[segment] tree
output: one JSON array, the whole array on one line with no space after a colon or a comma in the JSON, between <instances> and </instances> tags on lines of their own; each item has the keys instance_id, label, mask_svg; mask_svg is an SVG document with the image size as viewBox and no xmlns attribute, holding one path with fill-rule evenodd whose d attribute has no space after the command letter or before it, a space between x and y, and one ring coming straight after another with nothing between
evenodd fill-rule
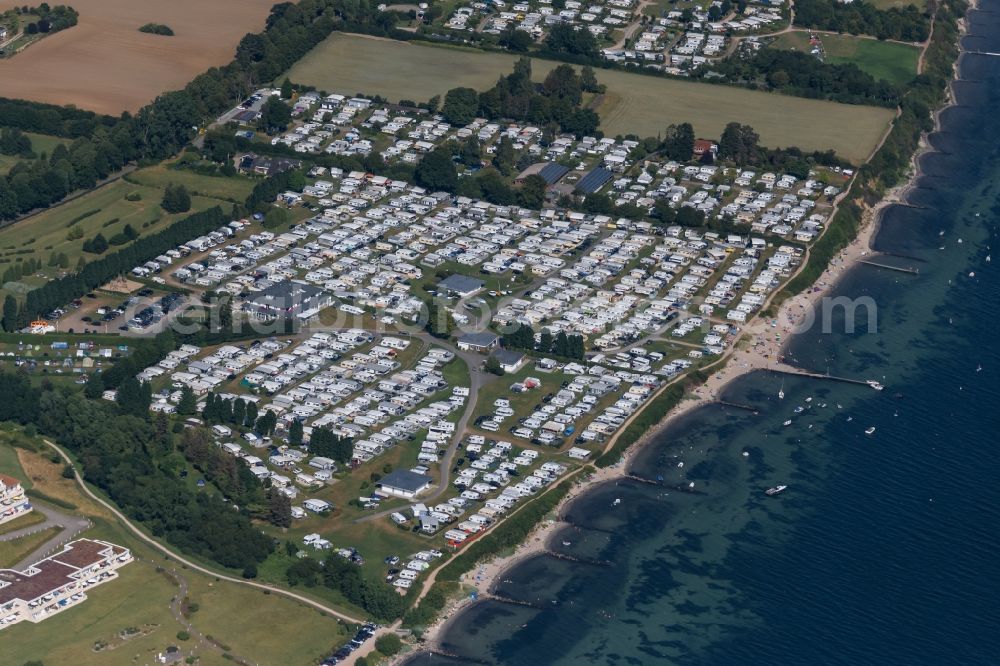
<instances>
[{"instance_id":1,"label":"tree","mask_svg":"<svg viewBox=\"0 0 1000 666\"><path fill-rule=\"evenodd\" d=\"M18 313L18 307L17 302L14 296L9 294L5 296L3 307L2 324L3 331L12 332L17 331Z\"/></svg>"},{"instance_id":2,"label":"tree","mask_svg":"<svg viewBox=\"0 0 1000 666\"><path fill-rule=\"evenodd\" d=\"M263 436L270 436L273 432L277 422L277 417L271 410L267 410L264 415L259 417L255 425L255 430Z\"/></svg>"},{"instance_id":3,"label":"tree","mask_svg":"<svg viewBox=\"0 0 1000 666\"><path fill-rule=\"evenodd\" d=\"M457 170L449 152L439 147L425 155L418 165L414 175L418 184L432 190L442 190L448 192L454 192L458 183Z\"/></svg>"},{"instance_id":4,"label":"tree","mask_svg":"<svg viewBox=\"0 0 1000 666\"><path fill-rule=\"evenodd\" d=\"M246 415L246 419L243 425L251 427L256 423L258 416L258 408L255 402L249 402L247 405Z\"/></svg>"},{"instance_id":5,"label":"tree","mask_svg":"<svg viewBox=\"0 0 1000 666\"><path fill-rule=\"evenodd\" d=\"M732 160L739 164L751 163L757 160L759 153L759 137L752 127L748 125L742 125L733 121L725 127L719 142L719 158Z\"/></svg>"},{"instance_id":6,"label":"tree","mask_svg":"<svg viewBox=\"0 0 1000 666\"><path fill-rule=\"evenodd\" d=\"M582 100L582 93L581 80L573 67L567 64L561 64L549 72L544 81L543 88L550 97L566 101L573 106L579 105Z\"/></svg>"},{"instance_id":7,"label":"tree","mask_svg":"<svg viewBox=\"0 0 1000 666\"><path fill-rule=\"evenodd\" d=\"M165 190L161 205L164 211L173 214L186 212L190 210L191 206L191 198L186 188L182 185L176 185L169 183Z\"/></svg>"},{"instance_id":8,"label":"tree","mask_svg":"<svg viewBox=\"0 0 1000 666\"><path fill-rule=\"evenodd\" d=\"M546 46L554 51L595 58L599 57L598 45L595 37L586 29L579 29L569 23L557 23L552 26L545 41Z\"/></svg>"},{"instance_id":9,"label":"tree","mask_svg":"<svg viewBox=\"0 0 1000 666\"><path fill-rule=\"evenodd\" d=\"M258 126L261 130L269 134L284 132L291 120L291 110L289 106L279 98L271 95L261 108L261 113Z\"/></svg>"},{"instance_id":10,"label":"tree","mask_svg":"<svg viewBox=\"0 0 1000 666\"><path fill-rule=\"evenodd\" d=\"M87 383L84 388L84 393L87 398L96 400L102 396L105 389L103 380L100 374L96 372L93 372L89 375Z\"/></svg>"},{"instance_id":11,"label":"tree","mask_svg":"<svg viewBox=\"0 0 1000 666\"><path fill-rule=\"evenodd\" d=\"M560 126L563 131L574 134L578 137L594 134L597 130L600 124L600 118L596 112L588 108L581 108L575 110L560 122Z\"/></svg>"},{"instance_id":12,"label":"tree","mask_svg":"<svg viewBox=\"0 0 1000 666\"><path fill-rule=\"evenodd\" d=\"M667 127L662 144L662 149L664 153L669 159L681 162L685 162L691 159L694 150L695 136L693 126L689 123L683 123L675 125L673 124Z\"/></svg>"},{"instance_id":13,"label":"tree","mask_svg":"<svg viewBox=\"0 0 1000 666\"><path fill-rule=\"evenodd\" d=\"M189 386L183 386L181 393L181 397L178 403L177 410L177 414L184 416L194 415L197 410L197 402L195 394Z\"/></svg>"},{"instance_id":14,"label":"tree","mask_svg":"<svg viewBox=\"0 0 1000 666\"><path fill-rule=\"evenodd\" d=\"M286 100L291 98L293 94L293 88L290 80L286 77L281 85L280 94L281 98Z\"/></svg>"},{"instance_id":15,"label":"tree","mask_svg":"<svg viewBox=\"0 0 1000 666\"><path fill-rule=\"evenodd\" d=\"M296 446L301 445L303 440L303 427L302 422L297 419L292 421L290 426L287 440L289 445Z\"/></svg>"},{"instance_id":16,"label":"tree","mask_svg":"<svg viewBox=\"0 0 1000 666\"><path fill-rule=\"evenodd\" d=\"M584 92L597 93L603 93L606 88L603 84L599 84L597 80L595 70L590 65L582 67L580 78L581 87Z\"/></svg>"},{"instance_id":17,"label":"tree","mask_svg":"<svg viewBox=\"0 0 1000 666\"><path fill-rule=\"evenodd\" d=\"M276 206L271 206L264 215L263 226L268 229L272 229L284 226L291 220L291 214L287 209Z\"/></svg>"},{"instance_id":18,"label":"tree","mask_svg":"<svg viewBox=\"0 0 1000 666\"><path fill-rule=\"evenodd\" d=\"M394 633L388 633L379 637L375 642L375 646L378 651L384 655L388 656L392 656L398 653L402 647L402 642L398 635Z\"/></svg>"},{"instance_id":19,"label":"tree","mask_svg":"<svg viewBox=\"0 0 1000 666\"><path fill-rule=\"evenodd\" d=\"M460 87L449 90L445 96L442 112L446 120L453 125L466 125L476 118L479 101L479 95L473 88Z\"/></svg>"},{"instance_id":20,"label":"tree","mask_svg":"<svg viewBox=\"0 0 1000 666\"><path fill-rule=\"evenodd\" d=\"M690 206L682 206L677 212L676 219L676 223L682 226L689 227L699 227L704 225L705 221L705 216L703 212Z\"/></svg>"},{"instance_id":21,"label":"tree","mask_svg":"<svg viewBox=\"0 0 1000 666\"><path fill-rule=\"evenodd\" d=\"M526 177L523 181L517 194L519 204L527 208L536 209L540 209L544 203L547 184L544 178L536 174L533 174Z\"/></svg>"},{"instance_id":22,"label":"tree","mask_svg":"<svg viewBox=\"0 0 1000 666\"><path fill-rule=\"evenodd\" d=\"M498 376L503 376L505 372L496 356L490 355L485 362L485 367L486 371Z\"/></svg>"},{"instance_id":23,"label":"tree","mask_svg":"<svg viewBox=\"0 0 1000 666\"><path fill-rule=\"evenodd\" d=\"M292 520L290 500L286 495L276 489L272 488L268 493L268 520L276 526L286 528L291 526Z\"/></svg>"},{"instance_id":24,"label":"tree","mask_svg":"<svg viewBox=\"0 0 1000 666\"><path fill-rule=\"evenodd\" d=\"M453 328L453 320L449 312L435 299L430 302L428 306L428 320L426 325L426 329L432 336L444 339L450 338Z\"/></svg>"},{"instance_id":25,"label":"tree","mask_svg":"<svg viewBox=\"0 0 1000 666\"><path fill-rule=\"evenodd\" d=\"M547 328L542 330L537 350L544 354L552 352L553 342L553 337L551 331Z\"/></svg>"},{"instance_id":26,"label":"tree","mask_svg":"<svg viewBox=\"0 0 1000 666\"><path fill-rule=\"evenodd\" d=\"M515 160L515 153L512 141L507 136L503 136L497 144L492 163L504 176L509 176L512 172Z\"/></svg>"},{"instance_id":27,"label":"tree","mask_svg":"<svg viewBox=\"0 0 1000 666\"><path fill-rule=\"evenodd\" d=\"M499 43L510 51L523 53L528 51L533 44L533 40L530 34L523 30L519 30L514 27L512 27L502 33L500 37Z\"/></svg>"},{"instance_id":28,"label":"tree","mask_svg":"<svg viewBox=\"0 0 1000 666\"><path fill-rule=\"evenodd\" d=\"M676 222L677 212L666 199L661 198L655 201L653 209L653 217L666 227Z\"/></svg>"}]
</instances>

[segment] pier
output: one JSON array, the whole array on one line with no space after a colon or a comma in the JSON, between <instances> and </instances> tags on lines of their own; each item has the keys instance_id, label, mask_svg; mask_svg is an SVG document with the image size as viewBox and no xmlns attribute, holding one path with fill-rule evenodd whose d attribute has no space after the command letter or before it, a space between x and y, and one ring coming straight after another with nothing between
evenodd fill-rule
<instances>
[{"instance_id":1,"label":"pier","mask_svg":"<svg viewBox=\"0 0 1000 666\"><path fill-rule=\"evenodd\" d=\"M786 374L795 375L817 379L831 380L840 382L864 386L868 386L868 380L856 379L806 371L792 366L781 364L779 367L771 368L773 371Z\"/></svg>"},{"instance_id":2,"label":"pier","mask_svg":"<svg viewBox=\"0 0 1000 666\"><path fill-rule=\"evenodd\" d=\"M919 270L912 267L902 267L889 265L869 260L861 260L860 263L884 269L900 272L911 274L919 274Z\"/></svg>"},{"instance_id":3,"label":"pier","mask_svg":"<svg viewBox=\"0 0 1000 666\"><path fill-rule=\"evenodd\" d=\"M719 400L718 404L728 407L753 412L751 413L756 414L760 411L758 408L748 405Z\"/></svg>"},{"instance_id":4,"label":"pier","mask_svg":"<svg viewBox=\"0 0 1000 666\"><path fill-rule=\"evenodd\" d=\"M581 564L607 568L612 566L615 564L608 560L596 560L581 558L570 555L549 549L545 549L542 554L558 559Z\"/></svg>"}]
</instances>

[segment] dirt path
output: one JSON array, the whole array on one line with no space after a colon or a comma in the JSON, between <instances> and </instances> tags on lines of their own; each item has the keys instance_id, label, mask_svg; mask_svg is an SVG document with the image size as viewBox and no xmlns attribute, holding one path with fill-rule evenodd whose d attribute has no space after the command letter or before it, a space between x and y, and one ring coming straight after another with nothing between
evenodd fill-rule
<instances>
[{"instance_id":1,"label":"dirt path","mask_svg":"<svg viewBox=\"0 0 1000 666\"><path fill-rule=\"evenodd\" d=\"M90 498L108 510L140 540L169 557L191 569L224 581L265 591L272 594L277 594L305 604L319 611L353 624L361 624L363 620L345 614L310 598L289 591L276 586L258 583L222 574L190 561L147 535L113 505L95 494L86 484L77 469L73 466L74 477L82 492ZM67 464L73 465L72 459L58 446L49 440L44 438L45 443L59 454Z\"/></svg>"}]
</instances>

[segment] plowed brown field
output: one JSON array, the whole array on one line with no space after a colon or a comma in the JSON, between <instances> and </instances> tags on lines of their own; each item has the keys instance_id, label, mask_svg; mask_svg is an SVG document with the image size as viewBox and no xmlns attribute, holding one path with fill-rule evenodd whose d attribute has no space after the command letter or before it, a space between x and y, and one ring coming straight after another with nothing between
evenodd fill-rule
<instances>
[{"instance_id":1,"label":"plowed brown field","mask_svg":"<svg viewBox=\"0 0 1000 666\"><path fill-rule=\"evenodd\" d=\"M196 75L212 66L229 62L240 39L247 33L261 30L273 0L73 0L64 0L80 13L78 25L45 38L9 59L0 60L0 96L76 106L114 115L126 110L135 111L164 91L181 88ZM166 24L174 30L175 36L170 37L141 33L138 28L148 22ZM9 0L0 0L0 10L14 6Z\"/></svg>"}]
</instances>

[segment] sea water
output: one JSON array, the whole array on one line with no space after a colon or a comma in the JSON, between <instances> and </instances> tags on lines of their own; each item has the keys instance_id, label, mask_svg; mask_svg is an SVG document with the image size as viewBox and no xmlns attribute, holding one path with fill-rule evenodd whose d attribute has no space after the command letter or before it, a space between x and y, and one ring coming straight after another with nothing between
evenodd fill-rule
<instances>
[{"instance_id":1,"label":"sea water","mask_svg":"<svg viewBox=\"0 0 1000 666\"><path fill-rule=\"evenodd\" d=\"M1000 333L1000 113L1000 57L964 55L955 89L957 105L942 113L942 130L930 137L934 151L921 158L922 176L906 205L888 208L873 247L894 255L880 261L919 269L916 275L861 265L847 273L833 294L875 303L875 319L855 322L854 333L846 332L843 310L794 338L788 354L803 368L840 377L880 380L887 388L879 393L864 385L756 372L730 384L723 397L757 411L708 404L679 418L631 460L628 478L590 489L567 507L550 553L530 558L507 572L493 590L497 598L476 602L453 618L440 639L450 657L420 653L408 663L561 664L1000 664L997 617L1000 510ZM966 49L1000 52L1000 0L984 0L981 11L971 11ZM784 494L768 498L762 491L779 483L790 486Z\"/></svg>"}]
</instances>

